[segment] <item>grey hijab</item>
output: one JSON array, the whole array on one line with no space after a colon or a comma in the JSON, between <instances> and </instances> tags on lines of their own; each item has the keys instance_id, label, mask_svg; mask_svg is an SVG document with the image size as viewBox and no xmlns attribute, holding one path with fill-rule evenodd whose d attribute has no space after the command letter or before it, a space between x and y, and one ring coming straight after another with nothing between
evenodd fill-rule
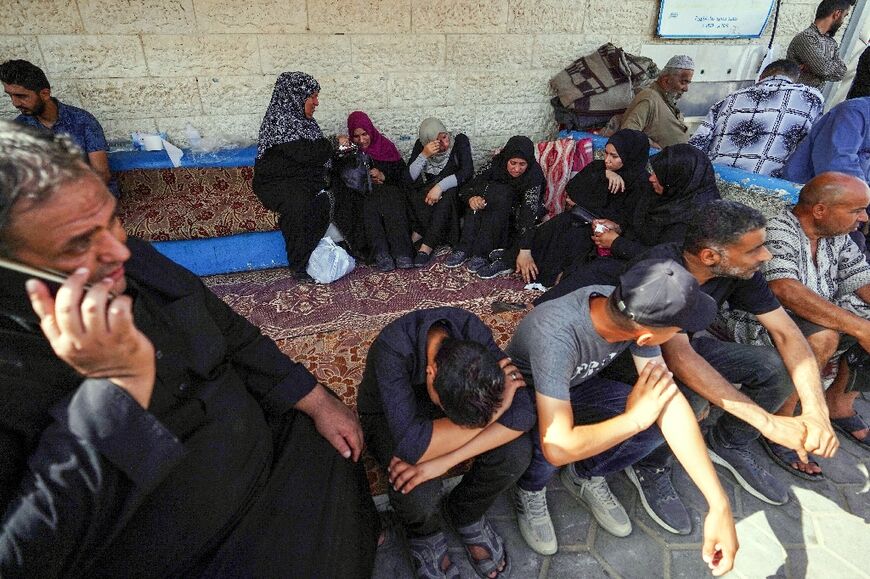
<instances>
[{"instance_id":1,"label":"grey hijab","mask_svg":"<svg viewBox=\"0 0 870 579\"><path fill-rule=\"evenodd\" d=\"M418 137L422 146L436 139L440 133L448 133L450 140L450 147L445 151L431 156L427 159L423 169L424 172L433 175L439 175L448 162L454 143L453 135L449 133L443 123L437 118L431 117L424 120L420 125L418 132Z\"/></svg>"}]
</instances>

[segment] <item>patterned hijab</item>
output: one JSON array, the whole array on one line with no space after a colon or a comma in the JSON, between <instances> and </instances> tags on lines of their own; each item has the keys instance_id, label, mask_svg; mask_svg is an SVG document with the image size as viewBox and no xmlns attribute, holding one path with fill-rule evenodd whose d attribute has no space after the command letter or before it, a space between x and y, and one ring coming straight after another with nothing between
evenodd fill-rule
<instances>
[{"instance_id":1,"label":"patterned hijab","mask_svg":"<svg viewBox=\"0 0 870 579\"><path fill-rule=\"evenodd\" d=\"M377 130L368 116L363 112L359 111L355 111L348 116L347 123L348 133L352 139L355 129L362 128L370 137L370 145L363 151L376 161L391 162L401 161L402 157L395 145L389 139L385 137Z\"/></svg>"},{"instance_id":2,"label":"patterned hijab","mask_svg":"<svg viewBox=\"0 0 870 579\"><path fill-rule=\"evenodd\" d=\"M541 168L535 159L533 142L527 137L518 135L510 138L504 148L493 158L491 166L487 173L490 179L503 183L509 184L513 190L518 192L527 190L540 185L546 180ZM525 160L528 164L527 170L521 175L515 178L506 170L509 159L519 158Z\"/></svg>"},{"instance_id":3,"label":"patterned hijab","mask_svg":"<svg viewBox=\"0 0 870 579\"><path fill-rule=\"evenodd\" d=\"M302 139L315 140L323 137L323 133L315 120L306 117L304 111L304 103L313 94L320 91L320 84L311 76L302 72L284 72L277 79L270 102L260 127L257 150L257 159L261 158L270 147Z\"/></svg>"},{"instance_id":4,"label":"patterned hijab","mask_svg":"<svg viewBox=\"0 0 870 579\"><path fill-rule=\"evenodd\" d=\"M454 143L453 135L448 132L444 124L438 118L430 117L421 122L418 132L418 136L420 143L424 146L428 143L436 139L440 133L447 133L449 136L450 144L447 150L431 156L427 159L423 169L424 172L433 175L438 175L442 172L450 157Z\"/></svg>"}]
</instances>

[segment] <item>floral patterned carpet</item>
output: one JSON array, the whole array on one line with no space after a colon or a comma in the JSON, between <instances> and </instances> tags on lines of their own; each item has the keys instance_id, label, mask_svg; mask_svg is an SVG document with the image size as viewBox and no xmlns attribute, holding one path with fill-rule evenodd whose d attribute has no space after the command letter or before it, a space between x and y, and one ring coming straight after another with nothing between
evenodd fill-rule
<instances>
[{"instance_id":1,"label":"floral patterned carpet","mask_svg":"<svg viewBox=\"0 0 870 579\"><path fill-rule=\"evenodd\" d=\"M518 312L491 314L491 303L496 300L527 302L537 296L538 292L524 290L522 281L515 275L484 281L462 268L448 269L443 264L443 256L439 256L426 268L383 273L366 266L360 266L346 277L330 285L300 284L289 276L287 270L279 269L205 277L205 283L232 308L246 317L277 343L281 350L313 372L319 381L333 390L351 407L355 407L357 387L361 379L369 346L385 325L409 311L423 308L450 305L473 311L490 327L497 343L504 348L524 313ZM385 473L366 455L367 471L373 495L386 491Z\"/></svg>"}]
</instances>

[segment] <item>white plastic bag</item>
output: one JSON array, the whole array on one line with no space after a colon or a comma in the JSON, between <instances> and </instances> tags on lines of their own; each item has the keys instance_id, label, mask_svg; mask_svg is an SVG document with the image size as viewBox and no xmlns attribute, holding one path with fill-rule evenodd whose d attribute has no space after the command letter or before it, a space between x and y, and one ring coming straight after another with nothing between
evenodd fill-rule
<instances>
[{"instance_id":1,"label":"white plastic bag","mask_svg":"<svg viewBox=\"0 0 870 579\"><path fill-rule=\"evenodd\" d=\"M355 268L355 259L328 237L324 237L319 241L317 246L311 254L306 271L316 282L327 284L337 280L349 273Z\"/></svg>"}]
</instances>

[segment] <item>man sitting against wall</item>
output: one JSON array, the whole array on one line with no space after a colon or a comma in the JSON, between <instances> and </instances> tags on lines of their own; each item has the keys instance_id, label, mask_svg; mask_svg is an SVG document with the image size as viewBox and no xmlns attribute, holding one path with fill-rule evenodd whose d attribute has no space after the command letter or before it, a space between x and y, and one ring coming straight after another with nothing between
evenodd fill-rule
<instances>
[{"instance_id":1,"label":"man sitting against wall","mask_svg":"<svg viewBox=\"0 0 870 579\"><path fill-rule=\"evenodd\" d=\"M707 115L688 142L703 151L716 164L740 168L758 174L781 177L783 165L823 112L824 98L818 90L796 82L801 70L795 62L787 60L777 60L764 69L757 84L737 91L712 106Z\"/></svg>"},{"instance_id":2,"label":"man sitting against wall","mask_svg":"<svg viewBox=\"0 0 870 579\"><path fill-rule=\"evenodd\" d=\"M116 203L101 179L81 160L81 152L68 138L0 121L0 250L6 258L68 276L60 287L5 269L0 279L0 512L0 577L369 577L373 566L378 520L359 459L363 444L358 418L299 364L286 357L275 344L208 290L199 279L140 240L128 239L117 216Z\"/></svg>"},{"instance_id":3,"label":"man sitting against wall","mask_svg":"<svg viewBox=\"0 0 870 579\"><path fill-rule=\"evenodd\" d=\"M647 88L638 93L621 118L620 129L632 129L644 132L649 138L652 145L660 148L688 141L688 128L680 111L677 107L677 102L688 89L694 75L695 63L691 57L684 55L677 55L670 59L656 80Z\"/></svg>"},{"instance_id":4,"label":"man sitting against wall","mask_svg":"<svg viewBox=\"0 0 870 579\"><path fill-rule=\"evenodd\" d=\"M814 177L802 189L796 206L769 221L767 247L774 256L764 267L764 274L773 292L789 311L811 346L820 367L824 366L836 355L849 352L840 358L836 376L825 394L833 426L865 449L870 449L870 427L853 407L859 390L866 389L867 353L870 349L870 266L849 235L860 221L867 221L866 209L870 201L870 190L864 181L853 176L831 172ZM728 330L741 342L766 344L770 342L770 336L754 317L742 311L730 311L725 319ZM772 450L786 467L796 468L795 457L773 445ZM797 400L791 399L779 413L789 417L794 411Z\"/></svg>"},{"instance_id":5,"label":"man sitting against wall","mask_svg":"<svg viewBox=\"0 0 870 579\"><path fill-rule=\"evenodd\" d=\"M40 68L25 60L9 60L0 65L0 81L4 86L4 90L11 100L13 106L22 113L14 121L56 133L67 133L86 155L86 160L92 169L108 186L113 195L120 196L117 184L111 177L107 152L108 148L103 129L95 117L87 111L64 103L51 95L51 88L47 77Z\"/></svg>"}]
</instances>

